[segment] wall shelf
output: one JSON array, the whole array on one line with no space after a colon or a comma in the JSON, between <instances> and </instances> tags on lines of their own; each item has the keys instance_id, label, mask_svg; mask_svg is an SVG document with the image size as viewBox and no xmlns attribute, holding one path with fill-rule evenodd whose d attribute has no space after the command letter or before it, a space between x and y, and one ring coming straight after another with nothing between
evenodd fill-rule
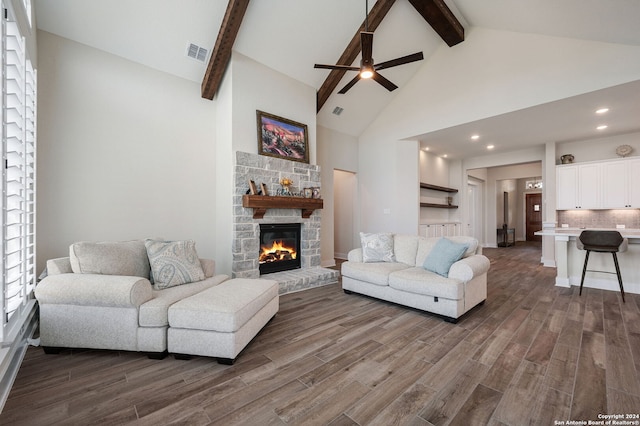
<instances>
[{"instance_id":1,"label":"wall shelf","mask_svg":"<svg viewBox=\"0 0 640 426\"><path fill-rule=\"evenodd\" d=\"M439 208L452 209L456 209L459 207L456 205L441 204L431 203L427 203L421 202L420 205L422 207Z\"/></svg>"},{"instance_id":2,"label":"wall shelf","mask_svg":"<svg viewBox=\"0 0 640 426\"><path fill-rule=\"evenodd\" d=\"M420 184L420 188L427 189L451 193L457 193L458 189L439 186L421 182Z\"/></svg>"},{"instance_id":3,"label":"wall shelf","mask_svg":"<svg viewBox=\"0 0 640 426\"><path fill-rule=\"evenodd\" d=\"M275 196L253 195L243 195L242 203L243 207L249 208L253 208L253 219L262 219L268 208L269 209L301 209L302 218L309 218L312 214L314 210L323 208L323 199L316 199L287 196Z\"/></svg>"}]
</instances>

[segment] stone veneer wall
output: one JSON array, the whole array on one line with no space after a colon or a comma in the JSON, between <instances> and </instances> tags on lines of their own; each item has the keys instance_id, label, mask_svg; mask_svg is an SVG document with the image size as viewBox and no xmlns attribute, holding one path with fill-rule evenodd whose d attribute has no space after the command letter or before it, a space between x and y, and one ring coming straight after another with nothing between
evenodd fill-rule
<instances>
[{"instance_id":1,"label":"stone veneer wall","mask_svg":"<svg viewBox=\"0 0 640 426\"><path fill-rule=\"evenodd\" d=\"M320 166L237 151L233 183L235 187L233 204L234 214L232 251L233 249L232 278L260 278L258 257L259 247L260 223L301 223L301 269L319 267L321 263L320 242L321 210L315 210L309 219L302 218L300 209L268 209L263 219L253 219L253 208L242 208L242 197L249 187L248 180L253 180L259 190L261 182L265 184L270 195L275 195L280 186L279 182L284 176L293 180L292 191L297 193L306 187L320 187Z\"/></svg>"}]
</instances>

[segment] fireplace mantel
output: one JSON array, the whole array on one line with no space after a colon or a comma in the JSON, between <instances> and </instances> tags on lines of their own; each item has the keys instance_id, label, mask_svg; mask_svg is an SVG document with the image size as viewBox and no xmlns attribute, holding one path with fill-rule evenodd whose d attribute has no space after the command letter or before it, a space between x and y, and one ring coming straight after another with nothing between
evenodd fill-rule
<instances>
[{"instance_id":1,"label":"fireplace mantel","mask_svg":"<svg viewBox=\"0 0 640 426\"><path fill-rule=\"evenodd\" d=\"M253 208L253 219L262 219L268 208L269 209L301 209L302 218L309 218L312 214L314 210L323 208L323 199L317 199L287 196L276 196L254 195L243 195L242 202L243 207L248 208Z\"/></svg>"}]
</instances>

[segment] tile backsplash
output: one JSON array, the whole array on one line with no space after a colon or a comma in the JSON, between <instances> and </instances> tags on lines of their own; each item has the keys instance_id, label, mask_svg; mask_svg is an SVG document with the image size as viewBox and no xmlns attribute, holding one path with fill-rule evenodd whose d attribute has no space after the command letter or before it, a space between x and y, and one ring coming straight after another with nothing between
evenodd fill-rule
<instances>
[{"instance_id":1,"label":"tile backsplash","mask_svg":"<svg viewBox=\"0 0 640 426\"><path fill-rule=\"evenodd\" d=\"M582 228L610 228L615 229L617 225L625 225L625 228L640 229L640 209L627 209L623 210L575 210L557 211L557 222L559 227L563 224L567 224L571 227Z\"/></svg>"}]
</instances>

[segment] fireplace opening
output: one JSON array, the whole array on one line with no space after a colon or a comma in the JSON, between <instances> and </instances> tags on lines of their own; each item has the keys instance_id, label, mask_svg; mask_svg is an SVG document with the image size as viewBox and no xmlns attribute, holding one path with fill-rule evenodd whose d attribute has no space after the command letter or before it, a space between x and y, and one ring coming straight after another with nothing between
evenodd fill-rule
<instances>
[{"instance_id":1,"label":"fireplace opening","mask_svg":"<svg viewBox=\"0 0 640 426\"><path fill-rule=\"evenodd\" d=\"M301 268L300 249L301 223L292 223L290 224L260 224L259 270L261 275L276 272Z\"/></svg>"}]
</instances>

